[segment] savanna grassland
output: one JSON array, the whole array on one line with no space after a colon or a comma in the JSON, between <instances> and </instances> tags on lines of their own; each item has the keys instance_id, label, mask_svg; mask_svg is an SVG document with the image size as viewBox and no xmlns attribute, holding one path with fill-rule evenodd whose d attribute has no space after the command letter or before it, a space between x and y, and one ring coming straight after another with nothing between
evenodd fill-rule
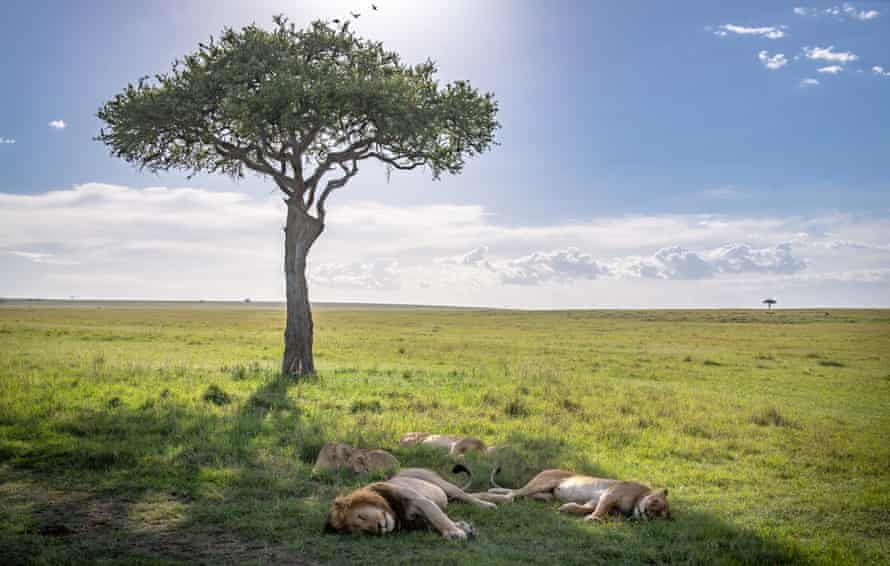
<instances>
[{"instance_id":1,"label":"savanna grassland","mask_svg":"<svg viewBox=\"0 0 890 566\"><path fill-rule=\"evenodd\" d=\"M429 309L319 308L316 313L317 376L298 382L279 378L283 310L255 305L8 304L0 306L0 563L401 563L422 564L769 563L878 564L890 561L890 312L874 310L791 311L615 311L531 312ZM523 501L489 512L454 503L448 514L474 523L480 536L465 543L448 542L432 533L404 533L381 538L339 537L320 533L331 498L368 480L344 474L311 478L312 460L327 439L390 449L404 465L432 467L451 478L447 456L396 446L401 433L418 430L473 435L502 446L500 483L516 486L544 467L560 467L669 487L674 522L611 521L595 525L556 512L557 504ZM493 461L473 458L474 488L485 488Z\"/></svg>"}]
</instances>

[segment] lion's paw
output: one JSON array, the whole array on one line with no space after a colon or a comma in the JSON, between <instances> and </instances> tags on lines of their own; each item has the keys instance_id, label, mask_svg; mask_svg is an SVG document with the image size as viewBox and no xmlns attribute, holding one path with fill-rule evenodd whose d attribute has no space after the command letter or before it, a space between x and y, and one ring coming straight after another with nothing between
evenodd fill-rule
<instances>
[{"instance_id":1,"label":"lion's paw","mask_svg":"<svg viewBox=\"0 0 890 566\"><path fill-rule=\"evenodd\" d=\"M477 534L477 530L473 525L468 522L464 521L458 521L454 524L463 531L464 531L468 538L473 539Z\"/></svg>"},{"instance_id":2,"label":"lion's paw","mask_svg":"<svg viewBox=\"0 0 890 566\"><path fill-rule=\"evenodd\" d=\"M463 530L459 528L443 532L443 537L449 540L467 540L468 534Z\"/></svg>"}]
</instances>

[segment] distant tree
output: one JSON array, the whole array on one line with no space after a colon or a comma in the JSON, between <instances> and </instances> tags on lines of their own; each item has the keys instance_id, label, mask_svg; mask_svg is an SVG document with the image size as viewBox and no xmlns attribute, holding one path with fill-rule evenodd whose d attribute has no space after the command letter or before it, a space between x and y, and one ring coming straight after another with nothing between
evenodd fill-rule
<instances>
[{"instance_id":1,"label":"distant tree","mask_svg":"<svg viewBox=\"0 0 890 566\"><path fill-rule=\"evenodd\" d=\"M312 320L305 271L308 252L325 227L327 198L357 174L361 163L370 159L386 165L387 172L427 167L435 180L443 173L458 174L468 158L488 150L495 140L497 104L491 93L482 94L464 80L440 86L435 80L436 66L430 61L414 66L403 64L396 53L385 50L381 43L359 38L345 25L335 27L318 20L300 31L279 15L271 32L252 25L237 31L229 29L174 64L170 73L140 79L103 105L97 116L106 123L97 138L109 146L112 154L151 171L178 169L190 172L219 172L239 179L249 170L271 178L282 192L287 208L285 227L285 260L287 312L282 373L292 375L314 373Z\"/></svg>"},{"instance_id":2,"label":"distant tree","mask_svg":"<svg viewBox=\"0 0 890 566\"><path fill-rule=\"evenodd\" d=\"M772 298L768 298L763 300L762 303L767 305L769 310L771 311L772 306L777 303L777 300Z\"/></svg>"}]
</instances>

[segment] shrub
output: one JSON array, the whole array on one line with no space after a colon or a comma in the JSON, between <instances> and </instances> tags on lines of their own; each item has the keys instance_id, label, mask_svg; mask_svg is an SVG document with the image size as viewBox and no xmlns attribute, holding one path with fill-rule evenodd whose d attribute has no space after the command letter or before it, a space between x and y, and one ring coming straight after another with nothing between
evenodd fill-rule
<instances>
[{"instance_id":1,"label":"shrub","mask_svg":"<svg viewBox=\"0 0 890 566\"><path fill-rule=\"evenodd\" d=\"M231 396L215 384L211 384L204 393L203 398L204 401L213 403L218 406L228 405L231 401Z\"/></svg>"},{"instance_id":2,"label":"shrub","mask_svg":"<svg viewBox=\"0 0 890 566\"><path fill-rule=\"evenodd\" d=\"M505 409L505 414L512 418L524 417L529 415L530 411L523 401L519 398L515 398L506 404Z\"/></svg>"}]
</instances>

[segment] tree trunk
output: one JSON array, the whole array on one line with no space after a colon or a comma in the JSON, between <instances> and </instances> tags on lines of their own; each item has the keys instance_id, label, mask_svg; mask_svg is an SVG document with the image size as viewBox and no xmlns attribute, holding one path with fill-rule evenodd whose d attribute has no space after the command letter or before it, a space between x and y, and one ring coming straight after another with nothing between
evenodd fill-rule
<instances>
[{"instance_id":1,"label":"tree trunk","mask_svg":"<svg viewBox=\"0 0 890 566\"><path fill-rule=\"evenodd\" d=\"M285 258L284 267L286 278L286 327L284 337L285 345L281 371L283 375L300 376L314 373L313 346L313 325L306 278L306 258L311 247L324 228L323 223L307 214L297 202L288 202L285 232Z\"/></svg>"}]
</instances>

